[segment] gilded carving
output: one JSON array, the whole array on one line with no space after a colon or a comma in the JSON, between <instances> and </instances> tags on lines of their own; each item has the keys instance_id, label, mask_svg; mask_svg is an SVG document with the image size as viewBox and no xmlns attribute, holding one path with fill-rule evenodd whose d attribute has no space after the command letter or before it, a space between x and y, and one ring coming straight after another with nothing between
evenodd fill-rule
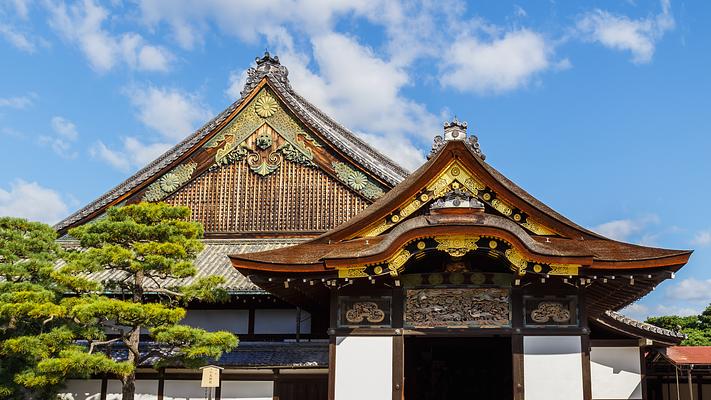
<instances>
[{"instance_id":1,"label":"gilded carving","mask_svg":"<svg viewBox=\"0 0 711 400\"><path fill-rule=\"evenodd\" d=\"M498 199L493 199L491 202L492 207L493 207L498 211L506 216L510 216L512 213L512 209L509 205L502 201Z\"/></svg>"},{"instance_id":2,"label":"gilded carving","mask_svg":"<svg viewBox=\"0 0 711 400\"><path fill-rule=\"evenodd\" d=\"M439 250L447 252L451 257L461 257L465 255L470 251L477 250L478 247L476 243L480 238L476 236L471 236L467 237L463 236L459 236L455 237L435 238L438 244L436 248Z\"/></svg>"},{"instance_id":3,"label":"gilded carving","mask_svg":"<svg viewBox=\"0 0 711 400\"><path fill-rule=\"evenodd\" d=\"M560 264L554 263L550 265L550 269L549 275L561 275L565 276L566 275L570 276L574 275L578 275L578 270L580 266L573 264Z\"/></svg>"},{"instance_id":4,"label":"gilded carving","mask_svg":"<svg viewBox=\"0 0 711 400\"><path fill-rule=\"evenodd\" d=\"M142 199L144 201L152 201L150 202L160 201L175 191L186 182L189 181L197 167L197 163L193 162L188 162L188 163L180 165L165 174L155 182L149 185Z\"/></svg>"},{"instance_id":5,"label":"gilded carving","mask_svg":"<svg viewBox=\"0 0 711 400\"><path fill-rule=\"evenodd\" d=\"M267 118L273 116L276 112L278 108L278 104L276 100L267 92L263 92L255 101L254 110L256 114L263 118Z\"/></svg>"},{"instance_id":6,"label":"gilded carving","mask_svg":"<svg viewBox=\"0 0 711 400\"><path fill-rule=\"evenodd\" d=\"M392 271L399 271L404 265L408 260L412 254L408 250L402 249L396 256L392 258L392 260L388 263Z\"/></svg>"},{"instance_id":7,"label":"gilded carving","mask_svg":"<svg viewBox=\"0 0 711 400\"><path fill-rule=\"evenodd\" d=\"M454 288L450 289L406 289L405 310L405 324L410 327L423 328L454 327L474 328L510 326L510 293L508 289L500 288Z\"/></svg>"},{"instance_id":8,"label":"gilded carving","mask_svg":"<svg viewBox=\"0 0 711 400\"><path fill-rule=\"evenodd\" d=\"M247 108L253 112L245 110L237 115L230 123L204 145L203 148L218 148L215 155L215 164L212 169L239 161L247 158L251 170L261 176L265 176L277 170L280 166L283 159L311 167L317 166L313 160L314 156L310 147L322 147L319 143L313 138L281 107L279 102L264 88ZM269 125L281 138L282 144L274 151L266 153L274 144L274 138L263 130L254 140L252 144L248 144L248 139L265 124ZM309 143L308 147L305 142Z\"/></svg>"},{"instance_id":9,"label":"gilded carving","mask_svg":"<svg viewBox=\"0 0 711 400\"><path fill-rule=\"evenodd\" d=\"M352 304L352 307L346 311L346 321L353 324L361 323L365 320L374 324L382 322L385 318L385 312L379 308L377 303L373 302L357 302Z\"/></svg>"},{"instance_id":10,"label":"gilded carving","mask_svg":"<svg viewBox=\"0 0 711 400\"><path fill-rule=\"evenodd\" d=\"M520 275L524 275L527 267L528 261L524 258L522 254L512 248L505 250L505 257L510 261L512 265L512 269Z\"/></svg>"},{"instance_id":11,"label":"gilded carving","mask_svg":"<svg viewBox=\"0 0 711 400\"><path fill-rule=\"evenodd\" d=\"M555 232L554 232L542 225L535 222L529 218L525 218L527 219L521 223L521 225L535 234L540 235L555 235Z\"/></svg>"},{"instance_id":12,"label":"gilded carving","mask_svg":"<svg viewBox=\"0 0 711 400\"><path fill-rule=\"evenodd\" d=\"M332 166L339 180L340 180L348 186L360 193L369 199L375 199L381 197L385 192L376 184L369 179L366 175L359 171L354 169L345 163L338 161L333 161Z\"/></svg>"},{"instance_id":13,"label":"gilded carving","mask_svg":"<svg viewBox=\"0 0 711 400\"><path fill-rule=\"evenodd\" d=\"M570 321L571 317L570 311L560 302L540 302L536 309L532 310L530 314L531 318L534 322L543 324L551 320L556 323L565 323Z\"/></svg>"}]
</instances>

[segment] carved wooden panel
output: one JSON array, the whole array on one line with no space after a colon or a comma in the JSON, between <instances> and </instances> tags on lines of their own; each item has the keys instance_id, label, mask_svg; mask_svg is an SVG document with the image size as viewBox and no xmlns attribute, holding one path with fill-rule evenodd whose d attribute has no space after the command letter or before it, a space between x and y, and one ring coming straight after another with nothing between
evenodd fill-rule
<instances>
[{"instance_id":1,"label":"carved wooden panel","mask_svg":"<svg viewBox=\"0 0 711 400\"><path fill-rule=\"evenodd\" d=\"M391 326L391 297L387 296L379 297L347 296L340 296L338 306L338 327L387 327Z\"/></svg>"},{"instance_id":2,"label":"carved wooden panel","mask_svg":"<svg viewBox=\"0 0 711 400\"><path fill-rule=\"evenodd\" d=\"M206 233L275 232L316 232L331 229L351 218L367 206L368 202L320 170L286 160L282 162L279 173L261 176L251 171L247 159L236 162L204 173L164 200L169 204L190 206L193 212L193 219L204 224Z\"/></svg>"},{"instance_id":3,"label":"carved wooden panel","mask_svg":"<svg viewBox=\"0 0 711 400\"><path fill-rule=\"evenodd\" d=\"M577 300L577 296L543 296L539 297L531 296L524 296L525 318L525 325L528 327L569 327L578 325Z\"/></svg>"},{"instance_id":4,"label":"carved wooden panel","mask_svg":"<svg viewBox=\"0 0 711 400\"><path fill-rule=\"evenodd\" d=\"M453 288L451 289L407 289L405 297L405 326L415 328L486 328L507 327L511 326L510 295L510 290L506 288Z\"/></svg>"}]
</instances>

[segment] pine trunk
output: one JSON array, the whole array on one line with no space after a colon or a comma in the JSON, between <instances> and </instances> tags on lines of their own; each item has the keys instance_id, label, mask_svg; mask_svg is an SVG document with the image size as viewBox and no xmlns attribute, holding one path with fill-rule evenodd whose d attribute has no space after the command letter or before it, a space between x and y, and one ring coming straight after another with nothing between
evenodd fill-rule
<instances>
[{"instance_id":1,"label":"pine trunk","mask_svg":"<svg viewBox=\"0 0 711 400\"><path fill-rule=\"evenodd\" d=\"M125 345L129 348L128 355L128 361L136 368L138 367L140 355L139 348L141 326L133 326ZM135 394L135 382L136 378L135 371L124 377L122 381L122 400L134 400ZM141 304L143 301L143 283L144 277L142 271L137 271L134 277L134 288L132 296L133 302Z\"/></svg>"}]
</instances>

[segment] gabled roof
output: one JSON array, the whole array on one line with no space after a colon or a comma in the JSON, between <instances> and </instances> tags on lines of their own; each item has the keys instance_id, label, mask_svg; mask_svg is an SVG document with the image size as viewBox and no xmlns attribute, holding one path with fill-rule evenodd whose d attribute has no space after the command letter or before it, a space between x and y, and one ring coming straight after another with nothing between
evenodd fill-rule
<instances>
[{"instance_id":1,"label":"gabled roof","mask_svg":"<svg viewBox=\"0 0 711 400\"><path fill-rule=\"evenodd\" d=\"M557 213L504 177L485 162L475 139L466 137L466 126L457 122L445 125L445 140L439 138L429 161L352 219L316 238L288 249L278 249L259 253L231 255L232 264L243 274L262 278L270 273L285 276L303 274L331 278L394 277L406 272L408 261L423 257L429 252L445 252L457 257L473 252L482 252L508 261L510 268L520 275L558 275L564 278L576 276L589 294L587 304L589 315L599 315L606 310L622 308L649 292L659 283L668 278L688 261L691 251L653 248L615 241L585 229Z\"/></svg>"},{"instance_id":2,"label":"gabled roof","mask_svg":"<svg viewBox=\"0 0 711 400\"><path fill-rule=\"evenodd\" d=\"M335 259L342 260L349 259L362 264L364 259L376 260L379 254L383 260L395 253L403 242L425 236L443 228L453 234L490 235L495 230L518 248L520 252L528 252L531 259L542 262L570 264L572 259L577 259L575 264L590 269L615 270L668 267L676 269L687 262L692 251L655 248L614 241L583 228L557 213L504 177L488 164L463 140L451 140L446 143L430 160L357 216L315 239L288 250L281 250L252 254L243 254L232 257L235 266L262 264L265 270L271 265L281 270L307 265L319 265L324 269ZM487 211L483 213L456 214L446 218L429 215L428 210L436 199L441 198L454 187L463 188L474 195Z\"/></svg>"},{"instance_id":3,"label":"gabled roof","mask_svg":"<svg viewBox=\"0 0 711 400\"><path fill-rule=\"evenodd\" d=\"M366 173L381 181L387 187L391 187L403 179L407 175L407 171L371 147L353 133L328 117L315 106L296 93L292 88L288 79L288 70L279 62L278 58L265 53L264 57L256 59L257 66L248 70L248 78L240 99L233 103L209 122L145 167L94 201L55 225L55 229L63 234L69 228L88 221L101 214L108 207L118 204L156 180L163 174L175 168L230 122L246 104L250 102L261 88L268 86L302 123L354 164L354 168L360 168Z\"/></svg>"}]
</instances>

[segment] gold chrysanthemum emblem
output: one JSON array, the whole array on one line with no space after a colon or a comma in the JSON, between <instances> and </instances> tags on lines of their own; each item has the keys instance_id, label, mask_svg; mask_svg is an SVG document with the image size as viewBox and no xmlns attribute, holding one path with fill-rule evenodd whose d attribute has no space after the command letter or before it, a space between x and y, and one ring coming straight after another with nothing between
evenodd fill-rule
<instances>
[{"instance_id":1,"label":"gold chrysanthemum emblem","mask_svg":"<svg viewBox=\"0 0 711 400\"><path fill-rule=\"evenodd\" d=\"M254 109L257 114L261 117L266 118L271 117L277 111L278 105L277 101L272 96L268 94L264 94L256 100Z\"/></svg>"},{"instance_id":2,"label":"gold chrysanthemum emblem","mask_svg":"<svg viewBox=\"0 0 711 400\"><path fill-rule=\"evenodd\" d=\"M362 173L357 171L353 171L348 177L348 182L347 180L348 185L357 190L363 189L366 185L367 181L367 177Z\"/></svg>"}]
</instances>

